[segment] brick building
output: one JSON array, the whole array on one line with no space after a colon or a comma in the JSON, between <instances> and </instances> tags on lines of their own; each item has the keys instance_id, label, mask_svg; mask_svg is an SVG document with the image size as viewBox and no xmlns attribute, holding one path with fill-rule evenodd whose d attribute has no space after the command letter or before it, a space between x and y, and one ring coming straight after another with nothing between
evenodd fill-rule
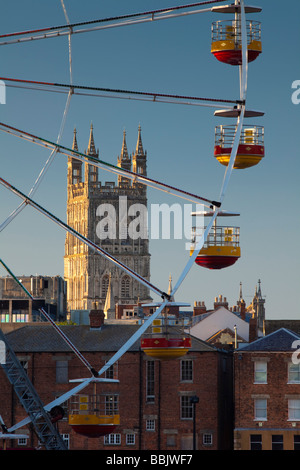
<instances>
[{"instance_id":1,"label":"brick building","mask_svg":"<svg viewBox=\"0 0 300 470\"><path fill-rule=\"evenodd\" d=\"M300 448L300 366L297 351L299 345L300 335L284 328L280 328L266 336L238 349L234 352L235 404L234 447L237 450L295 450Z\"/></svg>"},{"instance_id":2,"label":"brick building","mask_svg":"<svg viewBox=\"0 0 300 470\"><path fill-rule=\"evenodd\" d=\"M97 384L97 394L114 402L120 416L120 424L111 434L97 438L90 439L75 433L68 423L68 403L63 404L66 411L64 419L58 422L59 430L71 450L81 449L88 450L98 449L115 450L185 450L193 448L194 426L192 397L197 396L200 402L196 404L195 425L196 445L198 449L230 449L232 441L232 388L231 358L229 354L221 351L196 338L192 338L192 346L187 355L179 359L168 361L153 360L145 355L140 348L140 341L136 342L107 373L109 378L118 378L118 383ZM27 325L5 335L27 372L43 403L47 404L76 385L68 380L90 376L85 367L50 325ZM74 326L61 326L64 332L82 353L93 367L99 370L105 363L138 328L138 324L110 324L106 322L100 328L97 324ZM0 370L0 414L8 428L26 416L2 370ZM31 448L37 446L37 440L31 426L20 429L28 434L28 439L19 443ZM82 396L92 393L90 386L81 392Z\"/></svg>"}]
</instances>

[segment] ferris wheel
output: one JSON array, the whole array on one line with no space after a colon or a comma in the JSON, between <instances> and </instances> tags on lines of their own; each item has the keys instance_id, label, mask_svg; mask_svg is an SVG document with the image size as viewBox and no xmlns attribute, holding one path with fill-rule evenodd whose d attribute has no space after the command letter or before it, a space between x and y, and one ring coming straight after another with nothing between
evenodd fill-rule
<instances>
[{"instance_id":1,"label":"ferris wheel","mask_svg":"<svg viewBox=\"0 0 300 470\"><path fill-rule=\"evenodd\" d=\"M38 89L43 91L66 92L67 98L59 132L56 142L1 122L0 131L52 150L28 195L0 176L0 184L19 197L22 202L0 226L0 232L28 205L82 242L133 278L161 297L162 301L152 304L156 309L130 338L99 371L92 366L55 323L42 307L40 311L89 371L89 377L78 379L77 385L43 408L49 412L78 394L90 384L105 383L111 380L100 377L125 354L136 341L141 340L141 348L148 356L164 360L171 360L185 355L191 347L191 339L185 334L174 334L172 328L168 323L168 311L171 307L185 305L174 302L174 296L195 264L206 269L225 269L237 262L241 255L239 239L239 227L218 225L219 218L239 216L239 213L223 210L223 204L233 170L243 170L258 164L265 155L263 126L243 124L245 119L263 116L264 112L246 109L248 74L248 64L258 58L262 51L260 22L246 19L248 14L260 13L261 7L244 6L244 0L236 0L231 4L212 6L225 0L204 1L171 8L71 24L69 20L63 0L60 1L66 18L66 25L0 35L0 45L6 45L63 36L68 37L70 84L27 80L14 77L0 77L9 86ZM202 212L193 212L193 216L204 216L208 222L201 232L193 229L190 256L172 290L167 293L121 262L111 254L68 225L47 209L36 202L33 197L55 157L58 153L115 174L120 175L176 197L203 204L206 209ZM214 116L223 120L234 119L234 124L223 124L215 126L215 138L214 155L216 162L226 168L218 197L214 200L198 195L164 182L124 169L62 145L61 141L71 100L77 95L132 98L145 101L190 104L215 108ZM236 100L232 100L95 87L73 84L71 35L162 20L206 12L212 12L230 19L217 20L211 24L211 52L222 66L230 66L239 71L239 95ZM69 423L76 432L91 437L97 437L111 432L120 423L119 416L114 415L101 417L86 413L84 424L79 410L72 414ZM1 258L0 263L22 288L28 297L33 298ZM13 432L31 421L29 417L10 428L7 432ZM81 410L87 411L87 403L74 401Z\"/></svg>"}]
</instances>

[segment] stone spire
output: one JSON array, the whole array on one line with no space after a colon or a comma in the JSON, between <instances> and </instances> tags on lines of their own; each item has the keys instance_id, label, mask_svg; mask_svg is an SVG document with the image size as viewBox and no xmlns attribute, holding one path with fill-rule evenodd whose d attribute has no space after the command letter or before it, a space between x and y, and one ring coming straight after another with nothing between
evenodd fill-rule
<instances>
[{"instance_id":1,"label":"stone spire","mask_svg":"<svg viewBox=\"0 0 300 470\"><path fill-rule=\"evenodd\" d=\"M97 183L98 181L98 169L97 167L87 163L85 163L85 182L87 193L89 190L90 183ZM91 124L90 129L90 131L88 147L87 151L85 151L86 155L91 156L98 159L99 153L98 149L96 152L96 150L93 133L93 124Z\"/></svg>"},{"instance_id":2,"label":"stone spire","mask_svg":"<svg viewBox=\"0 0 300 470\"><path fill-rule=\"evenodd\" d=\"M239 297L239 301L242 301L243 300L242 287L242 282L240 282L240 290Z\"/></svg>"},{"instance_id":3,"label":"stone spire","mask_svg":"<svg viewBox=\"0 0 300 470\"><path fill-rule=\"evenodd\" d=\"M265 317L265 301L263 298L261 290L261 282L262 281L258 280L258 288L256 285L255 293L252 304L253 306L253 317L257 319L257 325L258 329L263 330Z\"/></svg>"},{"instance_id":4,"label":"stone spire","mask_svg":"<svg viewBox=\"0 0 300 470\"><path fill-rule=\"evenodd\" d=\"M259 278L258 283L258 288L257 295L260 300L262 298L261 287L261 281Z\"/></svg>"},{"instance_id":5,"label":"stone spire","mask_svg":"<svg viewBox=\"0 0 300 470\"><path fill-rule=\"evenodd\" d=\"M72 150L78 151L77 136L77 131L75 127L74 129L73 142L72 146Z\"/></svg>"},{"instance_id":6,"label":"stone spire","mask_svg":"<svg viewBox=\"0 0 300 470\"><path fill-rule=\"evenodd\" d=\"M131 171L131 156L129 156L127 147L126 138L126 132L124 129L123 134L123 138L121 152L120 156L118 158L118 167L122 168L126 170ZM118 177L118 184L126 184L127 187L130 184L131 180L120 175Z\"/></svg>"},{"instance_id":7,"label":"stone spire","mask_svg":"<svg viewBox=\"0 0 300 470\"><path fill-rule=\"evenodd\" d=\"M147 174L147 153L143 148L142 140L141 135L141 127L139 124L138 131L138 137L135 151L132 158L133 166L133 172L136 173L146 176ZM141 186L140 184L134 183L135 186ZM145 186L144 189L145 191Z\"/></svg>"},{"instance_id":8,"label":"stone spire","mask_svg":"<svg viewBox=\"0 0 300 470\"><path fill-rule=\"evenodd\" d=\"M109 282L106 297L104 308L104 312L105 318L115 319L115 305L113 291L112 281L111 277L111 273L109 273Z\"/></svg>"},{"instance_id":9,"label":"stone spire","mask_svg":"<svg viewBox=\"0 0 300 470\"><path fill-rule=\"evenodd\" d=\"M90 128L90 132L88 148L87 153L89 155L98 155L98 152L96 150L93 133L93 124L91 124Z\"/></svg>"},{"instance_id":10,"label":"stone spire","mask_svg":"<svg viewBox=\"0 0 300 470\"><path fill-rule=\"evenodd\" d=\"M136 147L135 155L138 156L145 156L144 151L142 143L141 132L141 127L139 124L138 131L138 137Z\"/></svg>"},{"instance_id":11,"label":"stone spire","mask_svg":"<svg viewBox=\"0 0 300 470\"><path fill-rule=\"evenodd\" d=\"M123 134L123 139L121 152L120 159L123 160L127 160L129 159L127 147L126 138L126 132L124 129Z\"/></svg>"},{"instance_id":12,"label":"stone spire","mask_svg":"<svg viewBox=\"0 0 300 470\"><path fill-rule=\"evenodd\" d=\"M243 300L242 287L242 282L240 282L240 286L239 301L237 303L241 318L244 320L245 320L246 308L246 304L244 298Z\"/></svg>"},{"instance_id":13,"label":"stone spire","mask_svg":"<svg viewBox=\"0 0 300 470\"><path fill-rule=\"evenodd\" d=\"M72 185L76 184L81 183L82 179L82 162L78 160L71 157L69 157L68 160L68 191ZM78 151L77 136L77 132L75 127L74 129L73 142L72 146L72 150Z\"/></svg>"}]
</instances>

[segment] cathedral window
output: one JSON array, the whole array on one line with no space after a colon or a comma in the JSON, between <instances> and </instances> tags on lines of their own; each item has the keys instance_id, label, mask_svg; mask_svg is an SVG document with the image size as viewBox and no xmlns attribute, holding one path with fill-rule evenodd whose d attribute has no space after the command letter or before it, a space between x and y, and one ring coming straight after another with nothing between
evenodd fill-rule
<instances>
[{"instance_id":1,"label":"cathedral window","mask_svg":"<svg viewBox=\"0 0 300 470\"><path fill-rule=\"evenodd\" d=\"M121 297L125 298L129 298L130 296L130 280L129 276L124 276L121 282Z\"/></svg>"},{"instance_id":2,"label":"cathedral window","mask_svg":"<svg viewBox=\"0 0 300 470\"><path fill-rule=\"evenodd\" d=\"M103 276L102 280L101 289L102 293L102 297L106 297L107 292L109 283L109 277L110 276L106 275L104 276Z\"/></svg>"}]
</instances>

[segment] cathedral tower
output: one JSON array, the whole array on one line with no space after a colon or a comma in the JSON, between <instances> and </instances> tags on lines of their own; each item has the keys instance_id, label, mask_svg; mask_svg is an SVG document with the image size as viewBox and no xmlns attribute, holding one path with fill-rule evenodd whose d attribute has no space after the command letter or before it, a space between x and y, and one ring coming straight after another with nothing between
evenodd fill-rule
<instances>
[{"instance_id":1,"label":"cathedral tower","mask_svg":"<svg viewBox=\"0 0 300 470\"><path fill-rule=\"evenodd\" d=\"M144 215L147 210L147 192L145 186L137 183L128 178L119 175L117 183L110 181L103 183L99 180L97 167L84 163L84 181L82 173L82 163L70 157L68 161L68 176L67 223L72 227L130 268L146 279L150 281L150 262L149 243L147 230L141 228L142 222L146 222L140 215L144 208ZM64 274L67 285L67 298L68 310L90 310L96 302L100 308L104 308L108 291L109 291L111 305L122 304L134 304L138 301L150 301L151 297L148 289L111 262L67 232L65 243ZM140 126L139 125L136 150L132 156L128 154L125 131L124 130L121 152L117 160L117 165L122 168L136 172L140 174L147 175L146 164L147 154L143 149ZM93 125L91 126L88 147L85 153L99 159L99 150L96 150ZM77 133L75 129L72 150L78 150Z\"/></svg>"}]
</instances>

